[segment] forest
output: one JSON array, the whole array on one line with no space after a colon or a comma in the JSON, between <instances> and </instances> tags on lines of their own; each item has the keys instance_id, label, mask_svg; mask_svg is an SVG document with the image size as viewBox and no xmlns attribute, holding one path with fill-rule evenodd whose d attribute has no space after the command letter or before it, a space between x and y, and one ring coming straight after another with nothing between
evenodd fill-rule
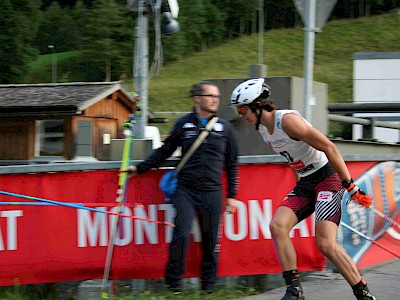
<instances>
[{"instance_id":1,"label":"forest","mask_svg":"<svg viewBox=\"0 0 400 300\"><path fill-rule=\"evenodd\" d=\"M2 0L0 4L0 84L36 83L34 77L29 76L31 63L41 55L55 53L59 54L68 53L68 71L57 82L86 81L106 81L123 79L132 73L132 59L134 52L135 27L137 23L138 13L128 9L126 0ZM256 33L261 27L265 31L281 28L290 28L303 26L301 18L295 7L294 1L254 0L179 0L179 13L177 20L180 26L180 31L174 35L162 35L163 51L163 64L167 64L219 45L233 39ZM330 20L335 19L367 17L382 14L400 6L400 0L338 0L330 16ZM157 30L153 23L153 18L149 18L149 39L154 41ZM154 13L153 9L159 0L144 0L148 14ZM259 24L260 3L263 4L263 24ZM150 53L157 53L154 49L156 43L150 42Z\"/></svg>"}]
</instances>

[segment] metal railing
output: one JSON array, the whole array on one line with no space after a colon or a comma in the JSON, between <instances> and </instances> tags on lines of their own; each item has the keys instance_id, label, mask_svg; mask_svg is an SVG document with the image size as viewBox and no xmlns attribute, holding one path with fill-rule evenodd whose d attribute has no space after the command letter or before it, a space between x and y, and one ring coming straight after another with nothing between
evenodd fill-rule
<instances>
[{"instance_id":1,"label":"metal railing","mask_svg":"<svg viewBox=\"0 0 400 300\"><path fill-rule=\"evenodd\" d=\"M328 114L328 120L330 121L348 123L361 125L368 126L372 126L386 128L396 129L400 129L400 123L386 122L388 121L379 121L372 117L370 118L366 118L352 117L337 115L332 114ZM400 122L400 116L399 118L399 122Z\"/></svg>"},{"instance_id":2,"label":"metal railing","mask_svg":"<svg viewBox=\"0 0 400 300\"><path fill-rule=\"evenodd\" d=\"M329 121L362 125L363 127L362 132L363 140L375 140L373 134L373 128L376 127L395 129L400 130L400 115L396 116L395 113L400 114L400 103L334 103L328 105L328 119ZM356 113L362 113L377 114L373 116L363 117L344 116L347 115L352 115ZM393 117L384 117L378 114L393 114Z\"/></svg>"}]
</instances>

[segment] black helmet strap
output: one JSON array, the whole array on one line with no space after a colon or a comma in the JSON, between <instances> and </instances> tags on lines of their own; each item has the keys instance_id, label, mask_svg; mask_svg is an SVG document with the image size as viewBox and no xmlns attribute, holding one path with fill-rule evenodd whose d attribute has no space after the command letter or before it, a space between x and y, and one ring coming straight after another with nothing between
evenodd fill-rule
<instances>
[{"instance_id":1,"label":"black helmet strap","mask_svg":"<svg viewBox=\"0 0 400 300\"><path fill-rule=\"evenodd\" d=\"M257 122L255 126L255 128L258 132L259 128L259 127L261 120L262 112L263 108L261 102L256 100L252 102L249 106L249 107L253 113L255 113L257 117Z\"/></svg>"},{"instance_id":2,"label":"black helmet strap","mask_svg":"<svg viewBox=\"0 0 400 300\"><path fill-rule=\"evenodd\" d=\"M260 109L256 112L257 118L257 122L255 126L255 129L258 131L259 130L259 126L261 121L262 109Z\"/></svg>"}]
</instances>

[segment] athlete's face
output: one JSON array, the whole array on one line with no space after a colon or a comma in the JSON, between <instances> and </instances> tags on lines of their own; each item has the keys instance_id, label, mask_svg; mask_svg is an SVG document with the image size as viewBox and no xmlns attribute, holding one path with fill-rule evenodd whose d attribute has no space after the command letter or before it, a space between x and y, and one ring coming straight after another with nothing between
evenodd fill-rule
<instances>
[{"instance_id":1,"label":"athlete's face","mask_svg":"<svg viewBox=\"0 0 400 300\"><path fill-rule=\"evenodd\" d=\"M239 112L240 117L244 118L250 125L255 125L257 121L257 119L256 114L252 112L250 108L247 106L238 106L237 108L238 114Z\"/></svg>"},{"instance_id":2,"label":"athlete's face","mask_svg":"<svg viewBox=\"0 0 400 300\"><path fill-rule=\"evenodd\" d=\"M220 99L220 95L218 87L210 85L203 85L203 90L200 94L200 95L195 97L195 100L200 114L203 113L216 113L219 107Z\"/></svg>"}]
</instances>

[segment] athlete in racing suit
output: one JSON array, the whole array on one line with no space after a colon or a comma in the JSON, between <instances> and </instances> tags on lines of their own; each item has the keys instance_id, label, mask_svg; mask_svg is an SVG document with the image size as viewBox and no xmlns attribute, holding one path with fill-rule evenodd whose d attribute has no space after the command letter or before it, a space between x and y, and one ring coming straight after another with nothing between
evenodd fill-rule
<instances>
[{"instance_id":1,"label":"athlete in racing suit","mask_svg":"<svg viewBox=\"0 0 400 300\"><path fill-rule=\"evenodd\" d=\"M299 279L297 268L296 253L289 235L290 230L298 223L309 216L315 211L315 236L318 248L335 266L351 286L357 299L376 299L370 292L365 282L352 259L336 241L337 232L341 217L341 201L346 188L353 200L369 208L372 202L372 197L364 193L354 184L344 161L336 146L320 132L311 126L296 110L277 110L273 102L269 100L270 88L263 78L246 80L236 87L232 93L231 105L237 107L237 111L249 123L255 125L265 142L269 144L275 152L284 156L296 174L297 183L294 188L281 203L270 224L271 231L279 260L287 286L286 294L281 300L304 299L303 291Z\"/></svg>"}]
</instances>

